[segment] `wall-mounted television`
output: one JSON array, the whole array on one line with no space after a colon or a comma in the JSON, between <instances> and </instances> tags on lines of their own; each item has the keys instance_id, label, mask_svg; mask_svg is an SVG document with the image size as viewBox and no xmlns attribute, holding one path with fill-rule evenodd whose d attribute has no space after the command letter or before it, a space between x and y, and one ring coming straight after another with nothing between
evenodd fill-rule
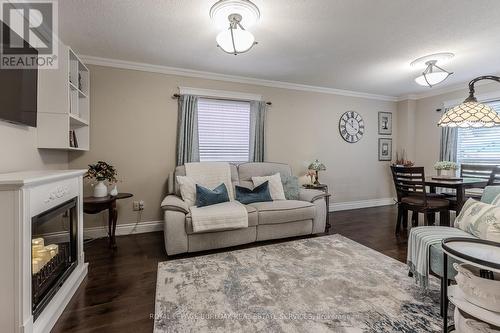
<instances>
[{"instance_id":1,"label":"wall-mounted television","mask_svg":"<svg viewBox=\"0 0 500 333\"><path fill-rule=\"evenodd\" d=\"M37 95L38 73L38 68L34 69L4 69L0 68L0 120L36 127L37 121ZM3 50L3 44L9 43L11 35L15 34L5 22L0 21L2 31L0 36ZM31 49L31 54L38 54L35 50Z\"/></svg>"}]
</instances>

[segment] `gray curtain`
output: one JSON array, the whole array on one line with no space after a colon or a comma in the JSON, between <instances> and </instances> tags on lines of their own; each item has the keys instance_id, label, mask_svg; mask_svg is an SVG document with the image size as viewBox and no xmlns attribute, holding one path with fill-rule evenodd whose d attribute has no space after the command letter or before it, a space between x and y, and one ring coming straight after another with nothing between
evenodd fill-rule
<instances>
[{"instance_id":1,"label":"gray curtain","mask_svg":"<svg viewBox=\"0 0 500 333\"><path fill-rule=\"evenodd\" d=\"M457 146L458 132L458 128L454 127L442 127L441 131L440 154L439 161L449 161L456 162L457 158ZM445 109L444 112L448 111L448 109Z\"/></svg>"},{"instance_id":2,"label":"gray curtain","mask_svg":"<svg viewBox=\"0 0 500 333\"><path fill-rule=\"evenodd\" d=\"M191 95L180 95L178 102L178 114L177 137L176 162L177 166L190 162L199 162L198 121L197 117L198 97Z\"/></svg>"},{"instance_id":3,"label":"gray curtain","mask_svg":"<svg viewBox=\"0 0 500 333\"><path fill-rule=\"evenodd\" d=\"M250 109L250 153L249 160L252 162L264 162L265 158L265 124L266 118L267 106L266 102L262 101L252 101Z\"/></svg>"}]
</instances>

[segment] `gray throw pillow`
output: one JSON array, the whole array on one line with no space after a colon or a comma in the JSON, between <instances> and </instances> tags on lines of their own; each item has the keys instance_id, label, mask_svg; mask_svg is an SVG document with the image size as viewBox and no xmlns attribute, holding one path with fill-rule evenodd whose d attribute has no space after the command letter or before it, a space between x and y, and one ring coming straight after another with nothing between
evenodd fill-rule
<instances>
[{"instance_id":1,"label":"gray throw pillow","mask_svg":"<svg viewBox=\"0 0 500 333\"><path fill-rule=\"evenodd\" d=\"M281 178L285 195L286 200L298 200L299 198L299 186L298 177L294 176L283 176L282 174Z\"/></svg>"}]
</instances>

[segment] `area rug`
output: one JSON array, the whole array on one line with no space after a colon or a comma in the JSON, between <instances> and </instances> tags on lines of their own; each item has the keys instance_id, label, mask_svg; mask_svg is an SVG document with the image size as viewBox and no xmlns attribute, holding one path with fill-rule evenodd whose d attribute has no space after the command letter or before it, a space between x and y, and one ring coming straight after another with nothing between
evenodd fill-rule
<instances>
[{"instance_id":1,"label":"area rug","mask_svg":"<svg viewBox=\"0 0 500 333\"><path fill-rule=\"evenodd\" d=\"M439 332L441 321L439 315L439 287L434 280L428 290L419 289L407 275L408 271L404 264L339 235L331 235L214 254L159 263L157 281L154 332L417 332Z\"/></svg>"}]
</instances>

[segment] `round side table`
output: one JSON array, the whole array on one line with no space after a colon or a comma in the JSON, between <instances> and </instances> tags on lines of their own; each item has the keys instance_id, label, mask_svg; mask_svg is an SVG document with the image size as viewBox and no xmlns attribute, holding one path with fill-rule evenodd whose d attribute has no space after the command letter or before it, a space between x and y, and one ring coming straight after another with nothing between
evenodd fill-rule
<instances>
[{"instance_id":1,"label":"round side table","mask_svg":"<svg viewBox=\"0 0 500 333\"><path fill-rule=\"evenodd\" d=\"M97 197L85 197L83 200L83 209L84 213L91 214L97 214L105 210L108 210L108 232L109 244L111 248L116 248L116 240L115 236L118 213L116 203L117 199L118 200L129 198L134 195L130 193L119 193L115 196L110 196L95 198Z\"/></svg>"},{"instance_id":2,"label":"round side table","mask_svg":"<svg viewBox=\"0 0 500 333\"><path fill-rule=\"evenodd\" d=\"M442 241L443 255L443 279L447 282L448 255L464 263L472 265L480 269L493 272L500 273L500 244L495 242L478 239L464 238L457 237L455 238L447 238ZM449 302L451 302L460 310L482 321L495 326L500 326L500 314L480 307L467 301L463 296L462 291L455 285L447 287L445 283L442 288L443 310L443 332L449 332L455 329L453 326L448 327L448 317L447 315Z\"/></svg>"}]
</instances>

